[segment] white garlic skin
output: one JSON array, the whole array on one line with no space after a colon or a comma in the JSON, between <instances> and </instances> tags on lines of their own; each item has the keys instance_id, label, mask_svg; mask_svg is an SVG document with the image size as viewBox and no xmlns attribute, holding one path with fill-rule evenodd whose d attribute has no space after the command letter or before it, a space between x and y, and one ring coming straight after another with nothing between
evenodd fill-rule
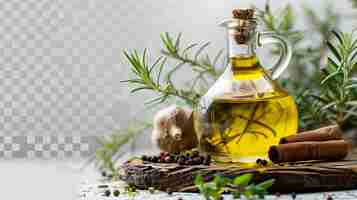
<instances>
[{"instance_id":1,"label":"white garlic skin","mask_svg":"<svg viewBox=\"0 0 357 200\"><path fill-rule=\"evenodd\" d=\"M173 153L191 149L197 147L198 143L197 138L195 131L193 127L193 113L192 109L179 107L176 105L171 105L171 106L164 108L160 110L155 114L153 122L152 141L155 144L163 151Z\"/></svg>"}]
</instances>

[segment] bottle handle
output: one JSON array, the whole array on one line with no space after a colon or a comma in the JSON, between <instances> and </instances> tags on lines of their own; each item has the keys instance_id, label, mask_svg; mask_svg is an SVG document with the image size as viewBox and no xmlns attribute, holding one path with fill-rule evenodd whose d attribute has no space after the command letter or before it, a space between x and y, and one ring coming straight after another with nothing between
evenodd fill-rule
<instances>
[{"instance_id":1,"label":"bottle handle","mask_svg":"<svg viewBox=\"0 0 357 200\"><path fill-rule=\"evenodd\" d=\"M292 57L292 50L291 43L282 36L281 35L274 32L266 31L268 32L258 32L257 37L257 47L261 47L267 44L278 44L280 47L280 56L278 60L274 66L272 68L272 79L277 79L287 67Z\"/></svg>"}]
</instances>

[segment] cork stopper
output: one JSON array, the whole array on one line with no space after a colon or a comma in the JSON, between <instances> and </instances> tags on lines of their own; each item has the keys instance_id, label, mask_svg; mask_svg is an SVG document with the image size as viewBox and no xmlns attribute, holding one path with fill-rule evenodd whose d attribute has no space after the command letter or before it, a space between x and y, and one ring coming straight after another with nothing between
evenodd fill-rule
<instances>
[{"instance_id":1,"label":"cork stopper","mask_svg":"<svg viewBox=\"0 0 357 200\"><path fill-rule=\"evenodd\" d=\"M234 33L234 37L235 41L239 44L244 44L248 42L250 40L251 36L250 30L251 28L252 23L255 24L254 17L254 9L243 9L237 8L239 9L234 9L232 13L234 19L238 19L239 21L239 26L236 27Z\"/></svg>"},{"instance_id":2,"label":"cork stopper","mask_svg":"<svg viewBox=\"0 0 357 200\"><path fill-rule=\"evenodd\" d=\"M249 20L254 18L254 9L241 9L237 8L239 9L234 9L232 13L233 13L233 17L237 19L245 20Z\"/></svg>"}]
</instances>

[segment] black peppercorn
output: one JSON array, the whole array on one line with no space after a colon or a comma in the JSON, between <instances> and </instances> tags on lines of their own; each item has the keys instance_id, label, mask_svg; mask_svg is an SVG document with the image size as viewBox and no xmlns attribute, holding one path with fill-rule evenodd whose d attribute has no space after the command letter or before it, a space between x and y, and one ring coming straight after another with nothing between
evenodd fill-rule
<instances>
[{"instance_id":1,"label":"black peppercorn","mask_svg":"<svg viewBox=\"0 0 357 200\"><path fill-rule=\"evenodd\" d=\"M263 166L267 166L268 162L267 160L261 160L261 165Z\"/></svg>"},{"instance_id":2,"label":"black peppercorn","mask_svg":"<svg viewBox=\"0 0 357 200\"><path fill-rule=\"evenodd\" d=\"M292 192L291 195L292 199L296 199L296 195L297 196L295 192Z\"/></svg>"},{"instance_id":3,"label":"black peppercorn","mask_svg":"<svg viewBox=\"0 0 357 200\"><path fill-rule=\"evenodd\" d=\"M326 200L333 200L332 196L331 195L327 195L327 196Z\"/></svg>"},{"instance_id":4,"label":"black peppercorn","mask_svg":"<svg viewBox=\"0 0 357 200\"><path fill-rule=\"evenodd\" d=\"M141 160L146 161L148 161L148 156L144 155L142 155Z\"/></svg>"},{"instance_id":5,"label":"black peppercorn","mask_svg":"<svg viewBox=\"0 0 357 200\"><path fill-rule=\"evenodd\" d=\"M205 158L204 156L199 156L199 157L201 161L202 164Z\"/></svg>"},{"instance_id":6,"label":"black peppercorn","mask_svg":"<svg viewBox=\"0 0 357 200\"><path fill-rule=\"evenodd\" d=\"M260 165L261 163L262 165L262 159L258 158L256 161L256 164Z\"/></svg>"},{"instance_id":7,"label":"black peppercorn","mask_svg":"<svg viewBox=\"0 0 357 200\"><path fill-rule=\"evenodd\" d=\"M152 158L151 162L157 163L158 161L159 163L159 157L155 156L152 156Z\"/></svg>"},{"instance_id":8,"label":"black peppercorn","mask_svg":"<svg viewBox=\"0 0 357 200\"><path fill-rule=\"evenodd\" d=\"M103 177L106 177L107 175L105 171L102 171L101 174Z\"/></svg>"},{"instance_id":9,"label":"black peppercorn","mask_svg":"<svg viewBox=\"0 0 357 200\"><path fill-rule=\"evenodd\" d=\"M110 190L105 190L104 195L104 196L109 197L111 194Z\"/></svg>"},{"instance_id":10,"label":"black peppercorn","mask_svg":"<svg viewBox=\"0 0 357 200\"><path fill-rule=\"evenodd\" d=\"M113 194L116 198L117 197L120 195L120 191L118 190L114 190Z\"/></svg>"},{"instance_id":11,"label":"black peppercorn","mask_svg":"<svg viewBox=\"0 0 357 200\"><path fill-rule=\"evenodd\" d=\"M172 195L173 192L172 192L171 188L167 188L166 191L167 194L168 192L168 195Z\"/></svg>"},{"instance_id":12,"label":"black peppercorn","mask_svg":"<svg viewBox=\"0 0 357 200\"><path fill-rule=\"evenodd\" d=\"M198 165L202 164L201 158L200 157L196 157L194 158L193 159L193 164Z\"/></svg>"}]
</instances>

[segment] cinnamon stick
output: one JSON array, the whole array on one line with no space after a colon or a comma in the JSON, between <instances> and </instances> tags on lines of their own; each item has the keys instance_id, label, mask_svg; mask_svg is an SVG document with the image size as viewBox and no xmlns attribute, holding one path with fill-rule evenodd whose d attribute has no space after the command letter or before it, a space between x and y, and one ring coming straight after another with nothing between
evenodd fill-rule
<instances>
[{"instance_id":1,"label":"cinnamon stick","mask_svg":"<svg viewBox=\"0 0 357 200\"><path fill-rule=\"evenodd\" d=\"M346 157L348 153L350 148L350 144L343 140L329 140L331 141L315 142L317 141L300 142L294 143L280 144L276 146L271 146L268 153L271 161L275 163L288 162L292 162L310 160L338 160L342 159Z\"/></svg>"},{"instance_id":2,"label":"cinnamon stick","mask_svg":"<svg viewBox=\"0 0 357 200\"><path fill-rule=\"evenodd\" d=\"M280 144L293 143L297 142L316 141L320 141L337 140L342 139L342 132L339 126L337 125L333 125L329 126L313 130L300 133L296 135L293 135L285 137L280 140Z\"/></svg>"}]
</instances>

